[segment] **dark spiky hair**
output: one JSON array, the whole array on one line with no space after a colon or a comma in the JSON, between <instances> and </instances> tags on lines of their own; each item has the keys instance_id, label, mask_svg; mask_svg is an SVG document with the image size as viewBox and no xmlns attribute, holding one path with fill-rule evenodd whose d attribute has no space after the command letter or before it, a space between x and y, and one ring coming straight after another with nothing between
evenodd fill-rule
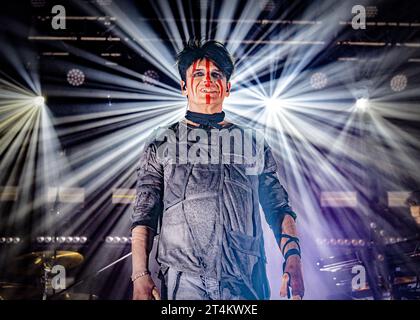
<instances>
[{"instance_id":1,"label":"dark spiky hair","mask_svg":"<svg viewBox=\"0 0 420 320\"><path fill-rule=\"evenodd\" d=\"M416 206L420 205L420 190L415 190L410 193L409 196L406 201L406 205L411 206Z\"/></svg>"},{"instance_id":2,"label":"dark spiky hair","mask_svg":"<svg viewBox=\"0 0 420 320\"><path fill-rule=\"evenodd\" d=\"M223 73L229 81L234 69L234 61L232 57L225 47L221 42L213 40L203 41L196 39L190 39L181 52L177 56L177 64L180 76L185 83L186 81L186 71L196 60L200 60L206 58L213 61L215 64Z\"/></svg>"}]
</instances>

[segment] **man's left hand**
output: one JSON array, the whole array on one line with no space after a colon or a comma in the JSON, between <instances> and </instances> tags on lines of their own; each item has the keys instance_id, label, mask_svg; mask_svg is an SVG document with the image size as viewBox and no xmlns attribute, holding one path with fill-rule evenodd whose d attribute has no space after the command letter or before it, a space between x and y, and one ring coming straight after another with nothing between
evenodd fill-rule
<instances>
[{"instance_id":1,"label":"man's left hand","mask_svg":"<svg viewBox=\"0 0 420 320\"><path fill-rule=\"evenodd\" d=\"M283 276L282 277L282 282L280 292L280 297L287 297L288 295L289 286L291 287L292 293L292 300L299 300L303 298L304 292L304 286L302 269L300 256L296 255L288 257L286 264Z\"/></svg>"}]
</instances>

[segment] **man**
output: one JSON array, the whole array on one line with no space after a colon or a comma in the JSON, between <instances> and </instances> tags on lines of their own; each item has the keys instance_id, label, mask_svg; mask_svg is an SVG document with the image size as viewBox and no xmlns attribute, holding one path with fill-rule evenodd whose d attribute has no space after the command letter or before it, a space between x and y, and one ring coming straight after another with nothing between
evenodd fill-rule
<instances>
[{"instance_id":1,"label":"man","mask_svg":"<svg viewBox=\"0 0 420 320\"><path fill-rule=\"evenodd\" d=\"M406 201L406 203L409 207L411 216L415 221L417 225L417 227L420 226L420 190L416 190L412 192L411 192L409 196Z\"/></svg>"},{"instance_id":2,"label":"man","mask_svg":"<svg viewBox=\"0 0 420 320\"><path fill-rule=\"evenodd\" d=\"M230 95L231 85L229 81L234 68L233 60L224 46L216 41L198 42L190 41L178 57L178 68L180 73L182 94L188 98L188 109L185 119L168 127L172 134L158 135L147 143L138 167L137 193L132 221L133 299L160 299L160 294L166 299L187 299L191 300L214 299L268 299L270 294L265 267L265 258L259 207L261 202L265 217L276 237L284 257L281 296L289 296L291 287L293 299L300 299L304 293L299 244L295 223L296 215L289 206L287 193L278 180L276 163L269 147L265 144L259 149L255 138L248 146L242 139L239 149L237 142L221 149L219 143L225 133L243 138L246 130L224 119L223 100ZM252 158L244 154L246 146L262 155L262 169L256 173L249 164L237 161ZM156 287L149 270L149 258L158 262L163 285L160 290ZM149 257L153 238L158 233L157 257ZM184 147L188 155L186 159L180 156ZM223 159L222 163L213 160L221 154ZM176 150L169 158L167 150ZM200 158L211 153L210 159ZM185 139L192 136L198 139ZM201 155L196 158L198 149Z\"/></svg>"}]
</instances>

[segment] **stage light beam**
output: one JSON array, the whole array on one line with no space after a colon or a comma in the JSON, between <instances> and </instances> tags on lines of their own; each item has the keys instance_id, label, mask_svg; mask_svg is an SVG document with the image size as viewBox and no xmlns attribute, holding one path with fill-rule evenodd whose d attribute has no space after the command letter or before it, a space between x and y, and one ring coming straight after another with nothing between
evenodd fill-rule
<instances>
[{"instance_id":1,"label":"stage light beam","mask_svg":"<svg viewBox=\"0 0 420 320\"><path fill-rule=\"evenodd\" d=\"M265 104L269 111L273 111L278 110L281 106L281 101L278 99L272 98L268 98L270 99L265 100Z\"/></svg>"},{"instance_id":2,"label":"stage light beam","mask_svg":"<svg viewBox=\"0 0 420 320\"><path fill-rule=\"evenodd\" d=\"M367 111L365 110L367 109L369 104L369 100L366 98L358 98L356 102L356 106L357 110L363 111Z\"/></svg>"},{"instance_id":3,"label":"stage light beam","mask_svg":"<svg viewBox=\"0 0 420 320\"><path fill-rule=\"evenodd\" d=\"M45 98L42 96L38 96L34 98L33 101L34 106L39 107L41 107L45 105Z\"/></svg>"}]
</instances>

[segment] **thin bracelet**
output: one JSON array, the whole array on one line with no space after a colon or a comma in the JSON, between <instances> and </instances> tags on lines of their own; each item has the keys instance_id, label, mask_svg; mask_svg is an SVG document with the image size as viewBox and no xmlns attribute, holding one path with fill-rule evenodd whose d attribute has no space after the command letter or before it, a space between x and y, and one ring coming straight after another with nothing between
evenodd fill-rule
<instances>
[{"instance_id":1,"label":"thin bracelet","mask_svg":"<svg viewBox=\"0 0 420 320\"><path fill-rule=\"evenodd\" d=\"M139 278L144 276L152 274L149 272L151 271L145 270L147 271L144 271L135 275L132 275L131 278L132 282L133 282Z\"/></svg>"}]
</instances>

